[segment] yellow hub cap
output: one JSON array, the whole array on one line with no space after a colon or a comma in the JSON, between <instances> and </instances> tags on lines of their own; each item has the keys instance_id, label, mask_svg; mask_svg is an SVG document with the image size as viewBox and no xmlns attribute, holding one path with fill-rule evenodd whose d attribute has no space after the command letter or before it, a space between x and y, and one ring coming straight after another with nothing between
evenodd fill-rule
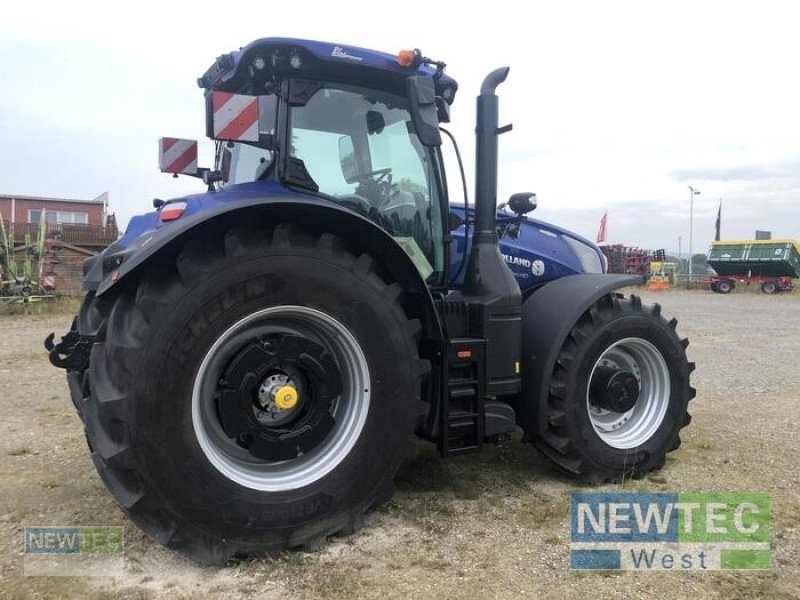
<instances>
[{"instance_id":1,"label":"yellow hub cap","mask_svg":"<svg viewBox=\"0 0 800 600\"><path fill-rule=\"evenodd\" d=\"M294 408L298 401L298 395L296 389L290 386L284 386L279 388L275 394L274 399L276 405L279 410L288 410Z\"/></svg>"}]
</instances>

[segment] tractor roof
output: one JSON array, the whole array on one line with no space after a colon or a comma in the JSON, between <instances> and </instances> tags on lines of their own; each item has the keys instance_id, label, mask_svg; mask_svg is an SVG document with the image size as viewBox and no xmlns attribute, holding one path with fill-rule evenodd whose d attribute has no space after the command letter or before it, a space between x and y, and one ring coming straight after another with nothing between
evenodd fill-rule
<instances>
[{"instance_id":1,"label":"tractor roof","mask_svg":"<svg viewBox=\"0 0 800 600\"><path fill-rule=\"evenodd\" d=\"M401 67L396 56L368 49L325 42L285 38L264 38L255 41L237 51L219 56L197 83L207 90L219 90L258 95L258 86L272 77L290 74L298 77L336 79L380 88L402 86L408 76L423 73L433 75L437 72L433 67L424 64L418 67ZM437 95L443 96L449 103L453 101L458 82L441 72L436 81Z\"/></svg>"}]
</instances>

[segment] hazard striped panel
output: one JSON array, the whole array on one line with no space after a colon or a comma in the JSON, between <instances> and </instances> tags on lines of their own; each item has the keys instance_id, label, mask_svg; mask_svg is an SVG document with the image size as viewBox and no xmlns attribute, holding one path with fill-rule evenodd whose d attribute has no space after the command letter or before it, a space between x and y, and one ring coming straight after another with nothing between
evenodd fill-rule
<instances>
[{"instance_id":1,"label":"hazard striped panel","mask_svg":"<svg viewBox=\"0 0 800 600\"><path fill-rule=\"evenodd\" d=\"M241 141L258 141L259 137L258 126L258 97L216 91L212 95L213 119L213 137L220 140Z\"/></svg>"},{"instance_id":2,"label":"hazard striped panel","mask_svg":"<svg viewBox=\"0 0 800 600\"><path fill-rule=\"evenodd\" d=\"M181 139L164 137L159 139L159 167L162 172L170 173L197 174L198 144L196 140Z\"/></svg>"}]
</instances>

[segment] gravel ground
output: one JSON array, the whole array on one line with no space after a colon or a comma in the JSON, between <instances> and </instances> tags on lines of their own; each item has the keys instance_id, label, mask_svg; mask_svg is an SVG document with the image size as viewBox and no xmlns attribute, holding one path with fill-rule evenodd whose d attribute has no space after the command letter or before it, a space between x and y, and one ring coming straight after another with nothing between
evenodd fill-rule
<instances>
[{"instance_id":1,"label":"gravel ground","mask_svg":"<svg viewBox=\"0 0 800 600\"><path fill-rule=\"evenodd\" d=\"M678 317L680 333L691 338L690 359L699 365L693 380L699 394L690 407L694 420L664 470L624 486L635 490L684 492L697 491L766 492L773 496L773 569L767 572L643 573L582 574L569 572L569 493L584 487L558 473L532 448L518 442L441 462L430 445L420 444L420 458L401 475L394 501L368 515L365 530L349 538L333 539L316 554L288 553L279 559L236 562L223 569L200 568L142 536L117 508L95 473L61 372L48 366L41 343L47 332L67 329L71 316L0 316L0 409L0 598L68 596L168 598L285 598L526 597L795 598L800 596L800 475L797 468L800 331L800 295L771 297L738 292L726 297L700 291L644 294L644 301L661 301L665 314ZM127 569L124 577L61 578L23 577L22 528L27 525L125 525Z\"/></svg>"}]
</instances>

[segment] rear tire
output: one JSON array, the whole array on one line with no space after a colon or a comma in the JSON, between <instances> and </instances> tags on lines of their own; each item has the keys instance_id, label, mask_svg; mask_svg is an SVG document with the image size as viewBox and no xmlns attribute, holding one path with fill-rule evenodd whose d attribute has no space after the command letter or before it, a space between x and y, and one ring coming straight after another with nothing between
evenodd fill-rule
<instances>
[{"instance_id":1,"label":"rear tire","mask_svg":"<svg viewBox=\"0 0 800 600\"><path fill-rule=\"evenodd\" d=\"M596 302L577 322L563 344L552 375L546 414L543 418L546 424L545 434L533 436L534 444L563 469L592 483L621 480L627 477L638 477L665 464L666 454L680 446L680 430L691 421L686 405L696 392L688 383L694 364L687 362L685 351L689 340L681 340L675 333L676 320L668 321L661 316L659 305L642 305L639 298L609 295ZM623 385L634 385L632 389L606 400L602 395L613 374L622 374Z\"/></svg>"},{"instance_id":2,"label":"rear tire","mask_svg":"<svg viewBox=\"0 0 800 600\"><path fill-rule=\"evenodd\" d=\"M779 287L776 281L766 281L761 284L761 291L766 294L774 294L779 291Z\"/></svg>"},{"instance_id":3,"label":"rear tire","mask_svg":"<svg viewBox=\"0 0 800 600\"><path fill-rule=\"evenodd\" d=\"M426 406L420 399L421 380L430 369L417 355L418 320L408 320L400 304L401 287L383 281L369 255L353 256L333 235L311 236L286 224L269 231L243 227L228 232L223 239L199 239L184 245L173 264L149 269L137 285L119 295L93 348L86 397L79 402L93 459L101 478L129 517L151 537L204 563L221 564L234 555L277 552L294 547L314 548L332 534L352 532L360 527L366 509L392 496L392 480L401 463L414 455L413 432ZM282 410L249 403L264 396L277 372L279 384L296 386L297 406ZM246 421L252 429L235 429Z\"/></svg>"}]
</instances>

